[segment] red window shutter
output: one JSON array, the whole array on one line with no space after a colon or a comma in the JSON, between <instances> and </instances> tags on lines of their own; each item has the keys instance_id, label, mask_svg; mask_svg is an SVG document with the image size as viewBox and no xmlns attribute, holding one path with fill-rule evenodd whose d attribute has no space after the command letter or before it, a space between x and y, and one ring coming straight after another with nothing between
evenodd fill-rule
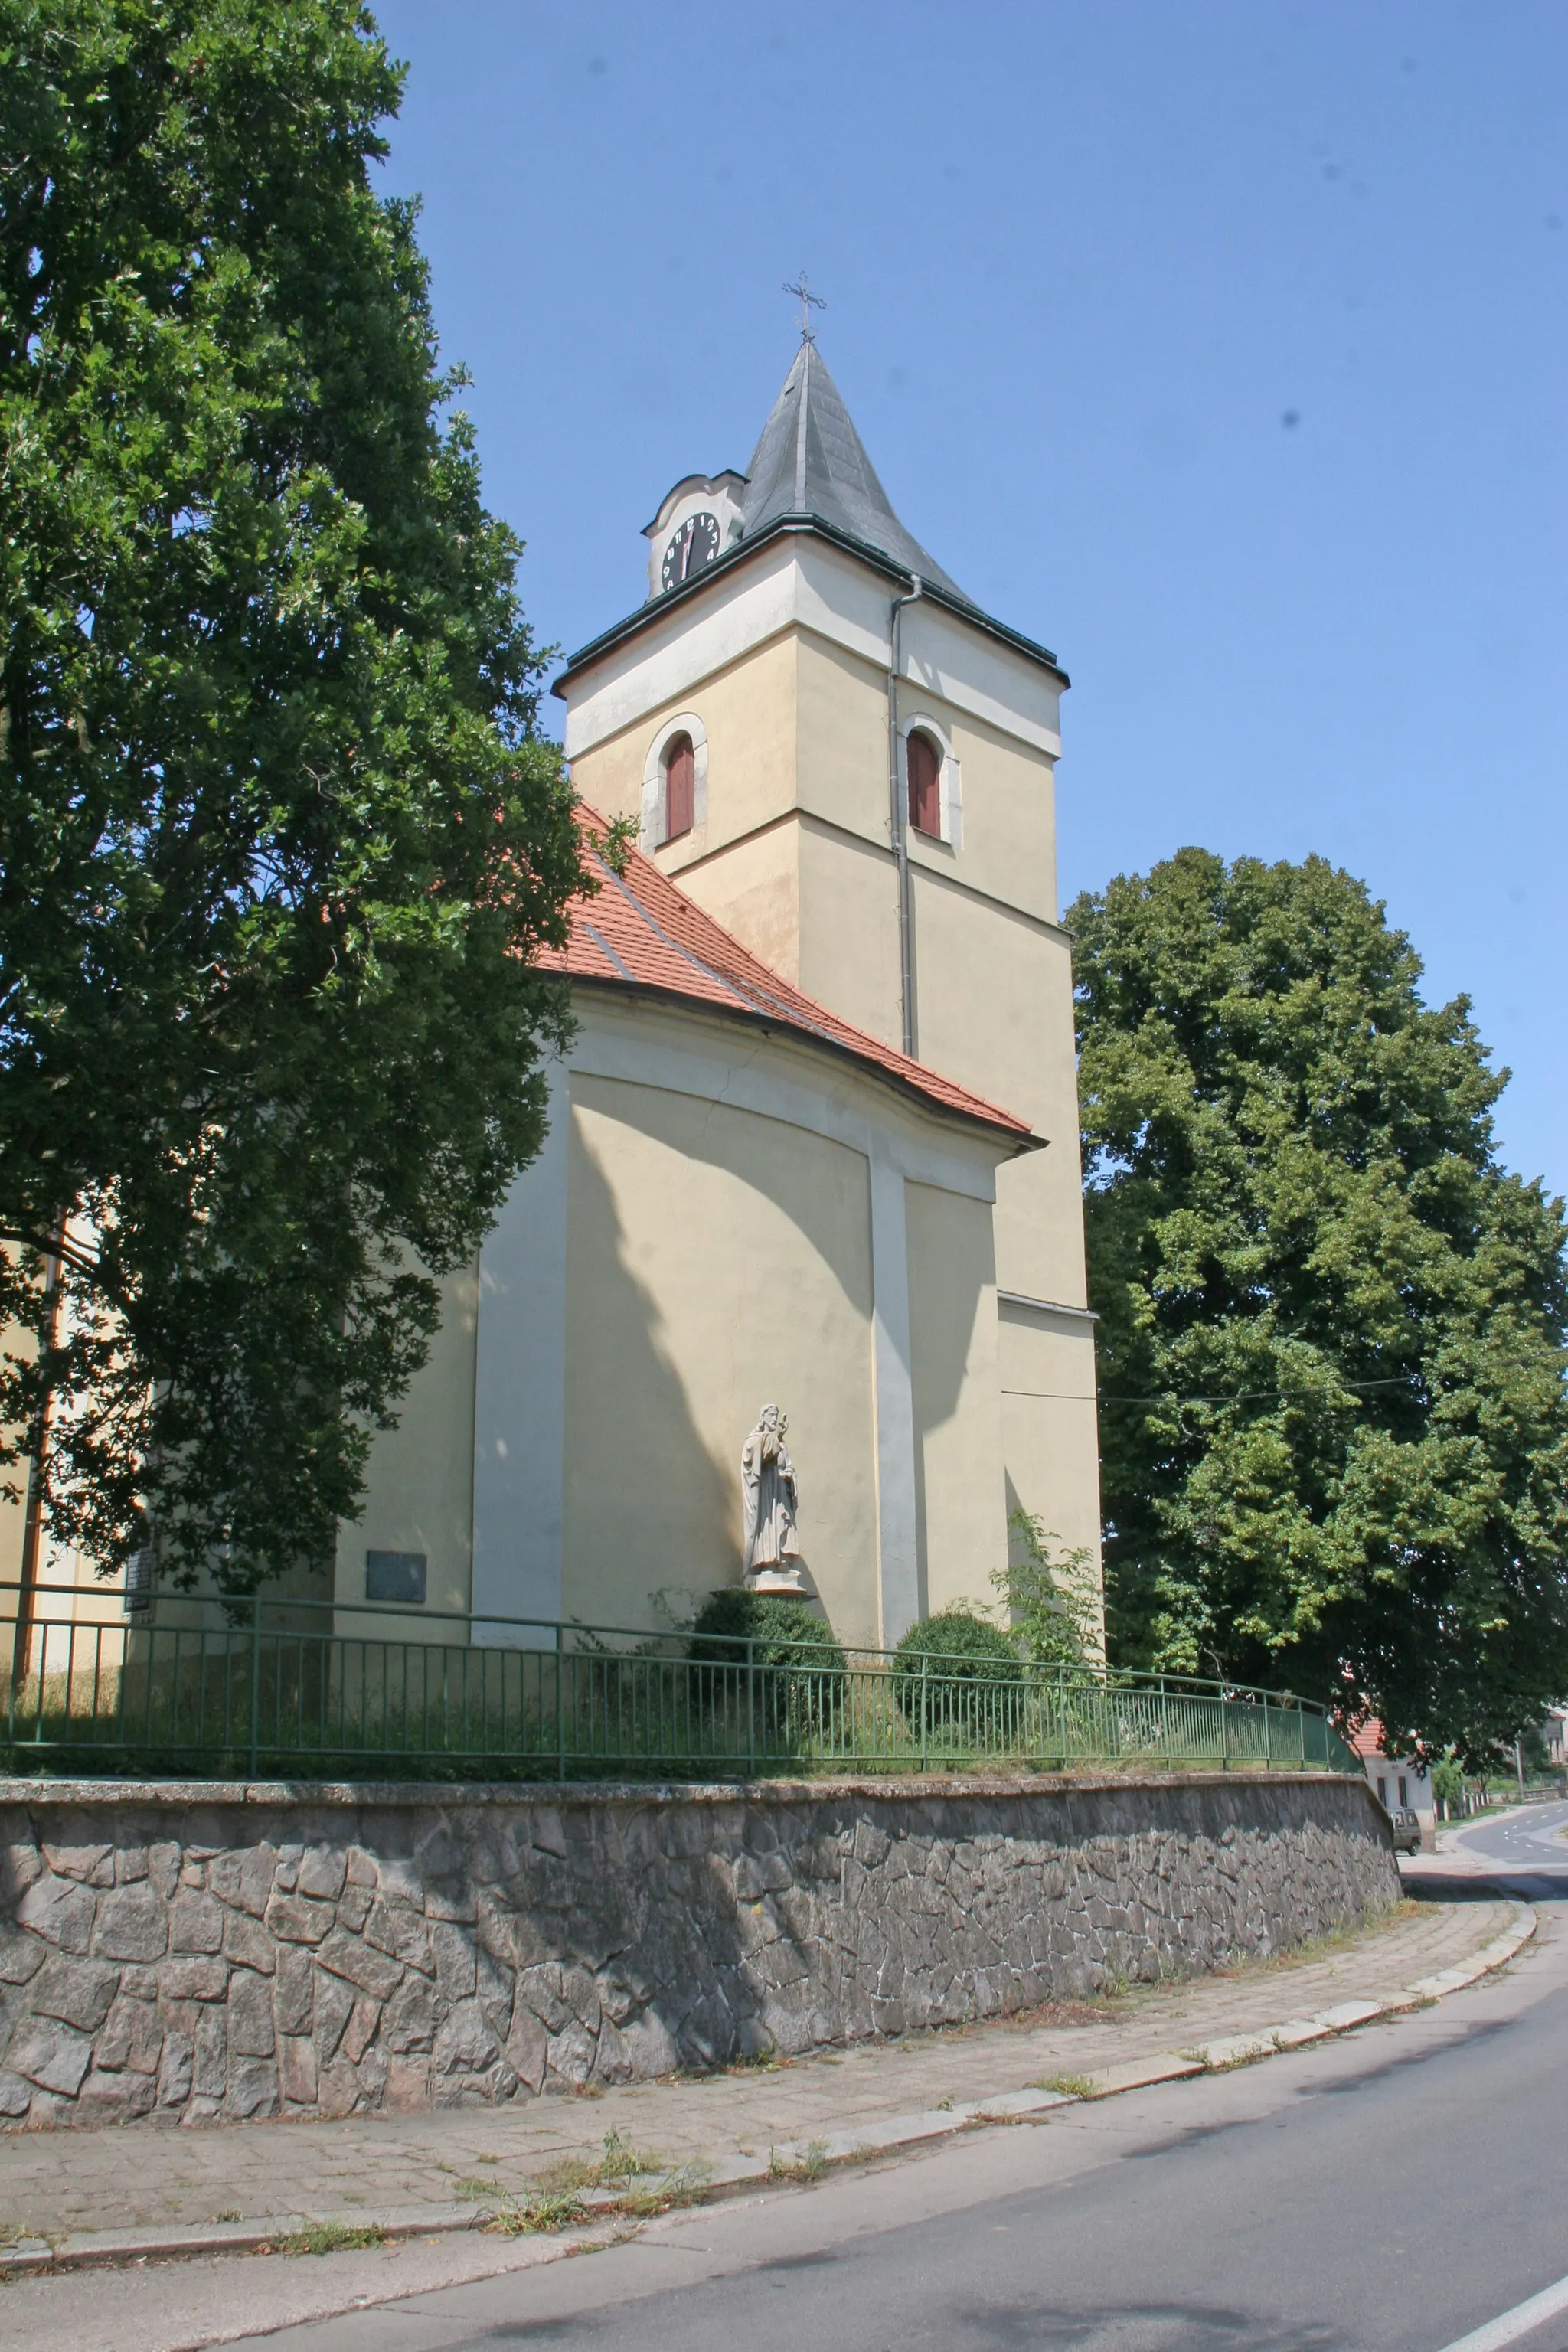
<instances>
[{"instance_id":1,"label":"red window shutter","mask_svg":"<svg viewBox=\"0 0 1568 2352\"><path fill-rule=\"evenodd\" d=\"M941 837L940 757L929 736L916 732L907 738L910 823L917 830L934 837Z\"/></svg>"},{"instance_id":2,"label":"red window shutter","mask_svg":"<svg viewBox=\"0 0 1568 2352\"><path fill-rule=\"evenodd\" d=\"M694 820L695 764L693 746L689 739L683 735L675 739L666 756L666 839L670 840L690 832Z\"/></svg>"}]
</instances>

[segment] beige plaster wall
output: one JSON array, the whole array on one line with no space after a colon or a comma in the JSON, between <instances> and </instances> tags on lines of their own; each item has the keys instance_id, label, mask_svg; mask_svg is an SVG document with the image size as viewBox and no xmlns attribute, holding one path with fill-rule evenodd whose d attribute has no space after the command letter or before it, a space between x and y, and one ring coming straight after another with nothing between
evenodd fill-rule
<instances>
[{"instance_id":1,"label":"beige plaster wall","mask_svg":"<svg viewBox=\"0 0 1568 2352\"><path fill-rule=\"evenodd\" d=\"M800 986L801 917L798 824L793 812L775 823L743 837L681 872L679 881L684 892L780 977Z\"/></svg>"},{"instance_id":2,"label":"beige plaster wall","mask_svg":"<svg viewBox=\"0 0 1568 2352\"><path fill-rule=\"evenodd\" d=\"M17 1582L21 1572L28 1466L27 1451L24 1442L20 1455L9 1472L18 1490L15 1497L0 1494L0 1623L15 1617L16 1606L16 1592L4 1589ZM19 1355L24 1335L14 1326L0 1336L0 1345ZM22 1433L13 1427L5 1432L8 1441L14 1444Z\"/></svg>"},{"instance_id":3,"label":"beige plaster wall","mask_svg":"<svg viewBox=\"0 0 1568 2352\"><path fill-rule=\"evenodd\" d=\"M799 908L799 985L810 995L869 1034L896 1049L902 1046L898 875L894 861L886 849L805 818L798 827Z\"/></svg>"},{"instance_id":4,"label":"beige plaster wall","mask_svg":"<svg viewBox=\"0 0 1568 2352\"><path fill-rule=\"evenodd\" d=\"M910 831L910 862L950 872L967 887L1047 923L1057 918L1055 794L1054 763L1047 754L957 709L915 682L904 680L900 688L900 723L906 726L918 716L929 715L946 737L961 768L963 816L960 843L955 848Z\"/></svg>"},{"instance_id":5,"label":"beige plaster wall","mask_svg":"<svg viewBox=\"0 0 1568 2352\"><path fill-rule=\"evenodd\" d=\"M1002 1433L1008 1512L1021 1508L1037 1517L1066 1549L1086 1549L1093 1559L1098 1581L1100 1543L1095 1354L1091 1326L1075 1324L1002 1301L999 1308L998 1353Z\"/></svg>"},{"instance_id":6,"label":"beige plaster wall","mask_svg":"<svg viewBox=\"0 0 1568 2352\"><path fill-rule=\"evenodd\" d=\"M465 1643L468 1636L463 1625L435 1622L427 1612L468 1610L471 1592L475 1361L479 1290L477 1265L456 1271L442 1285L442 1319L425 1365L412 1381L396 1427L375 1434L367 1465L365 1508L360 1521L340 1524L333 1584L339 1633ZM424 1552L427 1559L426 1611L356 1616L348 1605L364 1599L368 1549Z\"/></svg>"},{"instance_id":7,"label":"beige plaster wall","mask_svg":"<svg viewBox=\"0 0 1568 2352\"><path fill-rule=\"evenodd\" d=\"M572 1092L563 1583L570 1609L589 1621L640 1626L658 1622L652 1596L663 1587L700 1593L740 1575L742 1532L740 1449L763 1402L777 1401L790 1416L791 1446L800 1465L802 1550L833 1625L850 1642L875 1640L877 1593L868 1173L864 1157L843 1145L752 1113L633 1083L574 1075Z\"/></svg>"},{"instance_id":8,"label":"beige plaster wall","mask_svg":"<svg viewBox=\"0 0 1568 2352\"><path fill-rule=\"evenodd\" d=\"M802 809L876 844L889 859L889 752L886 670L821 637L802 630L795 638L797 666L797 793Z\"/></svg>"},{"instance_id":9,"label":"beige plaster wall","mask_svg":"<svg viewBox=\"0 0 1568 2352\"><path fill-rule=\"evenodd\" d=\"M68 1626L103 1626L112 1629L110 1640L77 1644L76 1672L89 1678L95 1667L110 1674L119 1663L121 1630L124 1624L121 1580L107 1584L97 1577L93 1562L72 1547L51 1541L47 1520L41 1525L35 1579L41 1588L34 1605L35 1632L26 1664L32 1672L62 1673L72 1654ZM13 1444L20 1439L20 1452L8 1473L16 1489L15 1496L0 1495L0 1624L14 1627L19 1612L27 1491L32 1469L31 1433L11 1427L5 1433ZM0 1347L20 1362L33 1360L37 1344L31 1331L13 1322L0 1331ZM0 1639L0 1681L13 1671L15 1633ZM62 1631L46 1631L49 1622Z\"/></svg>"},{"instance_id":10,"label":"beige plaster wall","mask_svg":"<svg viewBox=\"0 0 1568 2352\"><path fill-rule=\"evenodd\" d=\"M647 755L661 729L677 715L693 713L700 719L707 740L707 810L705 821L653 855L661 869L675 877L778 816L795 804L797 664L794 637L786 634L770 639L655 707L616 734L576 754L572 762L573 783L584 800L608 816L638 816Z\"/></svg>"},{"instance_id":11,"label":"beige plaster wall","mask_svg":"<svg viewBox=\"0 0 1568 2352\"><path fill-rule=\"evenodd\" d=\"M927 714L942 728L961 764L963 812L959 845L910 837L917 1050L922 1061L1028 1121L1051 1147L999 1171L996 1225L997 1278L1005 1287L1071 1305L1086 1303L1069 946L1056 924L1055 769L1049 755L959 709L924 681L904 677L898 688L900 720ZM800 638L798 714L803 828L799 863L799 985L889 1043L901 1043L897 883L888 844L887 672L803 632Z\"/></svg>"},{"instance_id":12,"label":"beige plaster wall","mask_svg":"<svg viewBox=\"0 0 1568 2352\"><path fill-rule=\"evenodd\" d=\"M14 1620L17 1607L16 1585L20 1577L25 1515L24 1500L0 1496L0 1623Z\"/></svg>"},{"instance_id":13,"label":"beige plaster wall","mask_svg":"<svg viewBox=\"0 0 1568 2352\"><path fill-rule=\"evenodd\" d=\"M975 899L921 871L914 877L919 1042L921 1059L1026 1119L1048 1147L999 1170L996 1222L997 1278L1001 1287L1076 1307L1086 1303L1078 1116L1069 950L1062 935Z\"/></svg>"},{"instance_id":14,"label":"beige plaster wall","mask_svg":"<svg viewBox=\"0 0 1568 2352\"><path fill-rule=\"evenodd\" d=\"M917 1514L923 1611L929 1614L960 1600L992 1601L989 1577L1006 1559L1005 1510L998 1391L997 1323L991 1214L988 1205L920 1183L905 1185L917 1478Z\"/></svg>"}]
</instances>

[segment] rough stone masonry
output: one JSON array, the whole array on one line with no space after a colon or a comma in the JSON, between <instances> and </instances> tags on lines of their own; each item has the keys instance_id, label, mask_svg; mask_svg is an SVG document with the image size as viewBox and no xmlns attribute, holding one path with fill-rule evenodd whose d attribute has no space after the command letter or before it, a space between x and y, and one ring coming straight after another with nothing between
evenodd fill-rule
<instances>
[{"instance_id":1,"label":"rough stone masonry","mask_svg":"<svg viewBox=\"0 0 1568 2352\"><path fill-rule=\"evenodd\" d=\"M431 1788L0 1782L0 2116L11 2127L289 2116L500 2101L972 2020L1276 1951L1373 1914L1398 1898L1387 1823L1363 1782L1316 1775L1213 1775L1138 1780L847 1781L715 1788Z\"/></svg>"}]
</instances>

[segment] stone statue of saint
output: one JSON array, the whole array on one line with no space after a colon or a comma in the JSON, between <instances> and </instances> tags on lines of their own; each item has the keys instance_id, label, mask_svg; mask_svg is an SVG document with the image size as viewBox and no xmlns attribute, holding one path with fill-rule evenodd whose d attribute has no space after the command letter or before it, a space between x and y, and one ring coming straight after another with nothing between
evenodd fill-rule
<instances>
[{"instance_id":1,"label":"stone statue of saint","mask_svg":"<svg viewBox=\"0 0 1568 2352\"><path fill-rule=\"evenodd\" d=\"M752 1591L805 1594L808 1590L800 1570L797 1532L798 1488L796 1475L784 1443L788 1421L774 1403L764 1404L742 1448L742 1466L745 1522L743 1560L746 1584Z\"/></svg>"}]
</instances>

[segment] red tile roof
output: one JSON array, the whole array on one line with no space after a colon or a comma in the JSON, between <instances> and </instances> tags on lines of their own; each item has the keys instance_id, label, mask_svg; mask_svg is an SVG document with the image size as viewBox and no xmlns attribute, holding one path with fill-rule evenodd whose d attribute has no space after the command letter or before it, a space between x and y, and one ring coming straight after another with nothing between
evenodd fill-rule
<instances>
[{"instance_id":1,"label":"red tile roof","mask_svg":"<svg viewBox=\"0 0 1568 2352\"><path fill-rule=\"evenodd\" d=\"M596 895L582 894L569 905L570 940L566 952L547 951L539 958L542 966L565 971L573 980L622 986L694 1002L747 1021L791 1030L839 1055L847 1055L941 1111L985 1127L1011 1139L1016 1151L1039 1145L1026 1123L847 1024L773 972L692 901L644 855L628 849L624 873L616 875L597 846L609 828L599 814L579 803L586 857L600 879Z\"/></svg>"}]
</instances>

